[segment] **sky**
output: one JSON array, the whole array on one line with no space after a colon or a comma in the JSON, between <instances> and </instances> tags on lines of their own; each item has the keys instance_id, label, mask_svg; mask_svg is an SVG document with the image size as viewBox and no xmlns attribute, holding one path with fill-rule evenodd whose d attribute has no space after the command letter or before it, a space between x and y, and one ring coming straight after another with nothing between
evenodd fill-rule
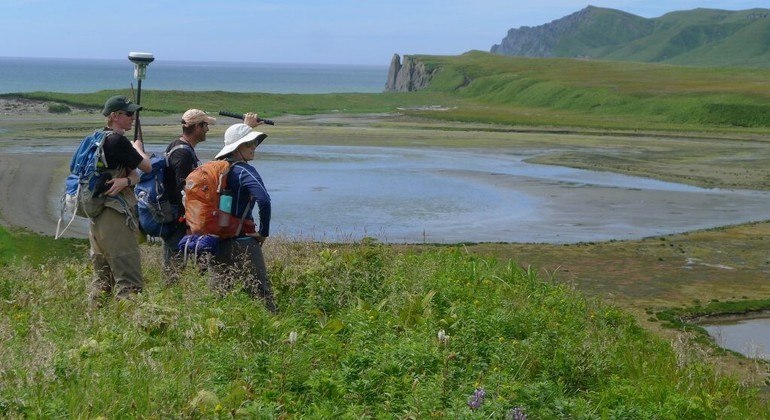
<instances>
[{"instance_id":1,"label":"sky","mask_svg":"<svg viewBox=\"0 0 770 420\"><path fill-rule=\"evenodd\" d=\"M0 57L35 57L125 59L130 51L154 53L156 60L381 65L388 66L394 54L456 55L471 50L489 51L492 45L500 42L509 29L524 26L538 26L571 14L589 5L617 9L647 18L657 17L672 11L699 8L738 10L770 7L768 0L612 0L608 1L552 0L284 0L185 0L114 1L72 0L0 0Z\"/></svg>"}]
</instances>

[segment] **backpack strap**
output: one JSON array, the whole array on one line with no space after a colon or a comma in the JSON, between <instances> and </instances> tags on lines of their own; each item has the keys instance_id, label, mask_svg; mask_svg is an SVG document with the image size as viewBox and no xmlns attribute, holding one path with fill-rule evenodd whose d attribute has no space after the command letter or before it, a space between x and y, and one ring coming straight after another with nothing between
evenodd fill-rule
<instances>
[{"instance_id":1,"label":"backpack strap","mask_svg":"<svg viewBox=\"0 0 770 420\"><path fill-rule=\"evenodd\" d=\"M188 247L191 239L190 235L187 235L183 238L184 242L183 261L182 265L186 265L188 260Z\"/></svg>"},{"instance_id":2,"label":"backpack strap","mask_svg":"<svg viewBox=\"0 0 770 420\"><path fill-rule=\"evenodd\" d=\"M233 167L238 162L230 159L224 159L229 164L227 171L222 173L217 181L217 187L216 191L220 195L224 188L223 187L226 183L227 179Z\"/></svg>"},{"instance_id":3,"label":"backpack strap","mask_svg":"<svg viewBox=\"0 0 770 420\"><path fill-rule=\"evenodd\" d=\"M166 162L167 167L169 159L174 152L181 149L188 149L196 162L197 166L200 166L200 161L197 156L193 148L189 144L185 143L184 144L180 144L174 147L166 153L164 155Z\"/></svg>"},{"instance_id":4,"label":"backpack strap","mask_svg":"<svg viewBox=\"0 0 770 420\"><path fill-rule=\"evenodd\" d=\"M81 185L79 182L77 188L75 195L75 204L71 209L72 215L69 221L63 229L61 229L61 225L67 208L67 196L66 191L62 196L60 200L60 216L58 220L57 225L55 236L55 240L60 238L66 231L74 220L76 215L77 201L79 196Z\"/></svg>"},{"instance_id":5,"label":"backpack strap","mask_svg":"<svg viewBox=\"0 0 770 420\"><path fill-rule=\"evenodd\" d=\"M96 135L99 131L103 133L102 139L98 141L98 150L99 160L104 164L104 168L108 168L108 163L106 159L106 156L103 149L104 148L104 144L107 138L114 130L108 129L101 129L103 130L96 130L94 134Z\"/></svg>"},{"instance_id":6,"label":"backpack strap","mask_svg":"<svg viewBox=\"0 0 770 420\"><path fill-rule=\"evenodd\" d=\"M239 236L243 226L243 224L247 214L251 211L252 199L250 195L249 201L245 210L242 216L241 216L238 228L235 234L236 237Z\"/></svg>"}]
</instances>

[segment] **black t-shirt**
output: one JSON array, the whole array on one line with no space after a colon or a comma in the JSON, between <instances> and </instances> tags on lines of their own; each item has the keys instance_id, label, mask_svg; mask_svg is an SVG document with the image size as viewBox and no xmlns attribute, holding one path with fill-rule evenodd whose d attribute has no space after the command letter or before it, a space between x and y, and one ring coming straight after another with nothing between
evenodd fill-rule
<instances>
[{"instance_id":1,"label":"black t-shirt","mask_svg":"<svg viewBox=\"0 0 770 420\"><path fill-rule=\"evenodd\" d=\"M164 183L167 191L171 191L169 198L169 203L182 205L182 197L181 193L184 189L186 177L200 164L199 160L193 148L186 142L180 139L177 139L169 144L165 152L167 153L176 147L182 145L187 146L175 150L168 158L168 166L164 178Z\"/></svg>"},{"instance_id":2,"label":"black t-shirt","mask_svg":"<svg viewBox=\"0 0 770 420\"><path fill-rule=\"evenodd\" d=\"M113 132L106 137L103 146L103 151L107 164L108 169L128 168L130 170L134 170L141 163L144 158L139 154L128 139L123 135Z\"/></svg>"}]
</instances>

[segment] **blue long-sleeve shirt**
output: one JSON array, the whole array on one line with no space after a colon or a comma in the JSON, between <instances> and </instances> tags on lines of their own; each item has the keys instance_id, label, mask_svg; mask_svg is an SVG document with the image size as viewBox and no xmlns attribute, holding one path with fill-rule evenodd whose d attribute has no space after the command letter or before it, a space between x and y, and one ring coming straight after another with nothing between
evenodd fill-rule
<instances>
[{"instance_id":1,"label":"blue long-sleeve shirt","mask_svg":"<svg viewBox=\"0 0 770 420\"><path fill-rule=\"evenodd\" d=\"M266 188L256 168L244 162L238 162L232 166L227 180L228 189L232 191L233 195L233 207L232 214L236 217L242 217L250 201L255 202L258 207L259 221L259 226L258 233L264 237L268 237L271 217L271 200ZM253 204L245 218L253 220L252 210L255 208Z\"/></svg>"}]
</instances>

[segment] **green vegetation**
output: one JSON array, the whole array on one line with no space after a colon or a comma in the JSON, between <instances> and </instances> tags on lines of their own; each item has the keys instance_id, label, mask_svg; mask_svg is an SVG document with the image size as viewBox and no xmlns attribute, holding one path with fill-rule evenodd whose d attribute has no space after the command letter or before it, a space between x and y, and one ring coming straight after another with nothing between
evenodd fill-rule
<instances>
[{"instance_id":1,"label":"green vegetation","mask_svg":"<svg viewBox=\"0 0 770 420\"><path fill-rule=\"evenodd\" d=\"M70 256L74 254L81 254L85 255L88 245L86 240L68 239L53 240L53 238L43 236L27 232L20 229L11 231L5 229L0 226L0 268L5 267L16 262L19 258L23 259L28 263L34 266L41 264L51 259L62 258Z\"/></svg>"},{"instance_id":2,"label":"green vegetation","mask_svg":"<svg viewBox=\"0 0 770 420\"><path fill-rule=\"evenodd\" d=\"M532 119L549 120L551 124L612 128L711 129L735 127L770 128L770 86L767 69L711 68L684 67L652 64L563 59L541 59L502 57L480 52L469 52L458 57L416 56L430 69L439 69L429 87L429 91L448 92L488 107L465 107L445 114L467 121L522 123ZM440 112L429 112L431 117L440 117Z\"/></svg>"},{"instance_id":3,"label":"green vegetation","mask_svg":"<svg viewBox=\"0 0 770 420\"><path fill-rule=\"evenodd\" d=\"M178 91L146 91L142 98L143 112L153 114L181 114L194 103L201 108L215 113L221 110L238 110L251 109L265 115L275 116L287 114L308 115L333 112L354 113L372 113L396 111L400 107L420 107L435 104L456 104L460 102L449 95L438 93L419 92L412 94L385 93L381 94L346 93L342 94L280 94L258 93L237 93L216 91L200 92ZM93 93L79 94L40 92L0 95L40 100L52 100L76 106L101 109L106 98L113 95L130 95L128 90L107 90Z\"/></svg>"},{"instance_id":4,"label":"green vegetation","mask_svg":"<svg viewBox=\"0 0 770 420\"><path fill-rule=\"evenodd\" d=\"M71 108L66 105L62 104L50 104L48 108L48 112L51 113L69 113L71 112Z\"/></svg>"},{"instance_id":5,"label":"green vegetation","mask_svg":"<svg viewBox=\"0 0 770 420\"><path fill-rule=\"evenodd\" d=\"M401 251L369 242L347 246L271 242L266 254L281 313L271 318L261 306L240 292L218 299L205 289L205 278L190 268L179 284L162 289L157 247L143 246L148 289L139 299L89 311L85 298L91 268L81 259L61 259L36 267L24 262L9 265L0 275L0 408L1 416L61 417L294 416L325 417L501 417L517 406L531 418L760 418L769 408L756 400L752 390L716 373L685 346L674 347L644 331L622 310L583 298L566 287L543 280L516 265L468 255L459 248L434 248L423 252ZM467 402L476 389L485 389L485 401L473 412Z\"/></svg>"},{"instance_id":6,"label":"green vegetation","mask_svg":"<svg viewBox=\"0 0 770 420\"><path fill-rule=\"evenodd\" d=\"M715 300L703 305L698 302L695 305L683 308L672 308L660 311L655 315L659 320L667 322L668 326L684 329L694 327L691 321L706 317L714 317L734 315L739 315L746 316L750 314L770 310L770 299L762 299L758 300L721 301Z\"/></svg>"},{"instance_id":7,"label":"green vegetation","mask_svg":"<svg viewBox=\"0 0 770 420\"><path fill-rule=\"evenodd\" d=\"M224 109L252 109L271 117L288 114L357 113L394 112L439 120L535 126L584 127L607 129L697 131L733 131L753 133L770 133L770 69L705 68L639 63L560 59L513 58L480 52L470 52L459 56L416 56L428 69L436 72L428 89L411 93L285 95L281 94L206 92L148 91L143 102L149 114L180 114L192 104L214 112ZM70 94L41 92L7 95L33 99L54 101L80 107L100 108L108 95L129 93L125 91L103 91L89 94Z\"/></svg>"},{"instance_id":8,"label":"green vegetation","mask_svg":"<svg viewBox=\"0 0 770 420\"><path fill-rule=\"evenodd\" d=\"M612 9L589 6L579 12L534 29L537 35L522 30L513 35L514 41L506 48L496 51L520 56L531 54L533 50L540 53L544 50L552 57L588 57L594 59L706 66L739 66L768 67L770 60L770 9L756 9L733 11L700 8L669 13L659 17L649 19ZM530 42L521 42L521 37Z\"/></svg>"}]
</instances>

